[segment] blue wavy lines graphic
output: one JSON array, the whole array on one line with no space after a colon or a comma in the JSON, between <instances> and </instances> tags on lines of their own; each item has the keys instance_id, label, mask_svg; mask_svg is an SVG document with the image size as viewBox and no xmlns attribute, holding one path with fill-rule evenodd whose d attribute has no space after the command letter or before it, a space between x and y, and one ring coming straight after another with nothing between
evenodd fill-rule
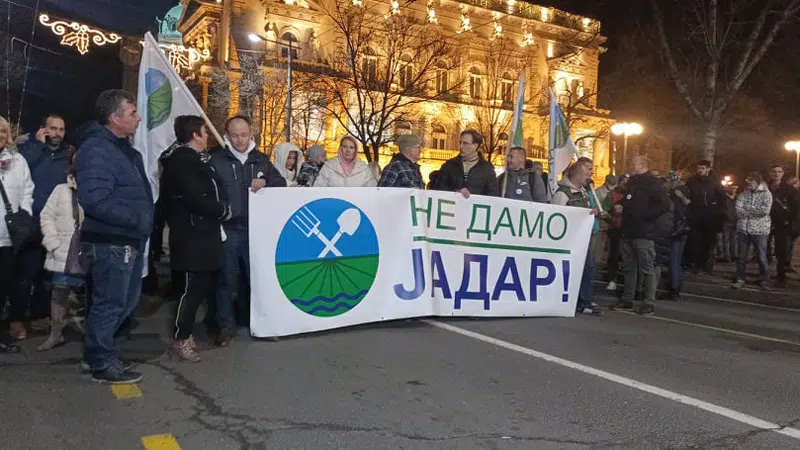
<instances>
[{"instance_id":1,"label":"blue wavy lines graphic","mask_svg":"<svg viewBox=\"0 0 800 450\"><path fill-rule=\"evenodd\" d=\"M309 300L295 299L289 300L295 305L305 307L310 306L315 303L321 302L326 303L332 303L337 301L341 299L346 299L352 301L356 300L365 295L369 291L366 289L364 289L355 294L351 295L343 292L336 295L332 298L324 297L326 296L318 296L313 298Z\"/></svg>"},{"instance_id":2,"label":"blue wavy lines graphic","mask_svg":"<svg viewBox=\"0 0 800 450\"><path fill-rule=\"evenodd\" d=\"M352 309L355 306L345 302L341 302L336 304L331 307L324 305L319 305L306 312L309 314L314 315L315 313L324 311L325 312L332 313L340 309L344 309L348 311Z\"/></svg>"}]
</instances>

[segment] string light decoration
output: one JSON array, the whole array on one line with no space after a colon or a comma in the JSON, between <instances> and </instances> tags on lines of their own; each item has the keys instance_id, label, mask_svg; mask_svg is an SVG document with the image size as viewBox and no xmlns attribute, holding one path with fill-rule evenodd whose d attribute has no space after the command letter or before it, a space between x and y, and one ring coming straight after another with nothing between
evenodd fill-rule
<instances>
[{"instance_id":1,"label":"string light decoration","mask_svg":"<svg viewBox=\"0 0 800 450\"><path fill-rule=\"evenodd\" d=\"M158 43L161 50L166 54L171 65L180 73L184 70L191 70L195 64L203 60L209 59L211 55L209 50L205 49L201 51L195 48L182 46L184 45ZM140 41L140 45L144 45L144 41Z\"/></svg>"},{"instance_id":2,"label":"string light decoration","mask_svg":"<svg viewBox=\"0 0 800 450\"><path fill-rule=\"evenodd\" d=\"M460 34L464 32L468 32L472 30L471 21L469 16L467 13L466 9L462 9L461 14L461 27L457 32L457 34Z\"/></svg>"},{"instance_id":3,"label":"string light decoration","mask_svg":"<svg viewBox=\"0 0 800 450\"><path fill-rule=\"evenodd\" d=\"M434 24L438 24L439 23L434 6L433 0L428 0L427 5L427 19L428 23Z\"/></svg>"},{"instance_id":4,"label":"string light decoration","mask_svg":"<svg viewBox=\"0 0 800 450\"><path fill-rule=\"evenodd\" d=\"M400 13L400 7L399 0L393 0L389 3L391 3L391 9L389 13L385 15L384 16L385 20L391 17Z\"/></svg>"},{"instance_id":5,"label":"string light decoration","mask_svg":"<svg viewBox=\"0 0 800 450\"><path fill-rule=\"evenodd\" d=\"M62 36L61 45L70 46L75 47L82 56L89 51L90 43L99 46L103 46L107 44L114 44L120 41L122 37L115 33L108 33L99 29L92 28L87 25L72 21L56 20L52 21L48 14L41 14L39 17L39 22L50 29L56 36Z\"/></svg>"},{"instance_id":6,"label":"string light decoration","mask_svg":"<svg viewBox=\"0 0 800 450\"><path fill-rule=\"evenodd\" d=\"M502 37L503 32L503 28L501 24L500 24L497 16L495 16L493 22L494 29L492 35L489 39L491 40L495 40L497 38Z\"/></svg>"}]
</instances>

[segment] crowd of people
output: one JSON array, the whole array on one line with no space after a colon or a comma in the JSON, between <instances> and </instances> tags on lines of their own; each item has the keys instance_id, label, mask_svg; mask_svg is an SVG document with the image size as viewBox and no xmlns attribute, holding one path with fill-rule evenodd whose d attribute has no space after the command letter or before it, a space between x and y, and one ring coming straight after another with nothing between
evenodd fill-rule
<instances>
[{"instance_id":1,"label":"crowd of people","mask_svg":"<svg viewBox=\"0 0 800 450\"><path fill-rule=\"evenodd\" d=\"M510 148L505 171L499 175L480 151L484 138L472 129L460 134L459 155L445 162L425 186L418 164L423 143L413 134L397 137L399 151L382 171L358 158L358 141L347 135L340 140L337 157L327 160L324 148L315 145L304 152L289 142L273 149L274 160L257 149L250 119L239 115L226 120L222 145L208 150L209 128L200 116L179 116L174 122L176 142L159 156L160 177L157 203L141 155L131 144L140 120L132 94L116 89L102 93L96 102L96 120L78 129L74 147L66 144L64 119L54 114L45 118L36 134L12 144L9 123L0 117L0 192L3 198L6 227L0 227L0 312L10 298L8 335L0 343L0 353L20 351L14 342L28 338L28 331L50 333L37 349L44 352L65 343L64 332L73 293L87 291L83 368L95 381L119 384L138 382L142 376L118 355L115 338L125 328L139 302L148 239L151 263L161 257L161 234L169 228L169 258L176 306L173 338L167 353L184 362L200 361L194 330L197 312L203 301L208 305L204 323L217 346L228 347L237 333L237 308L246 303L249 272L248 193L275 187L399 187L457 192L467 198L473 195L500 196L515 200L583 208L595 217L593 240L603 231L608 243L608 290L616 290L621 266L625 286L615 307L652 315L661 267L668 270L669 299L680 298L683 268L710 274L715 258L738 261L733 287L742 288L751 244L762 273L761 286L767 288L770 241L774 242L778 283L785 283L795 239L800 229L800 198L797 178L783 179L783 169L774 166L767 184L756 171L748 175L746 188L737 196L713 178L709 161L700 161L696 174L684 183L675 171L662 178L651 172L646 156L635 156L628 175L610 175L597 191L592 186L593 163L581 157L566 169L556 189L552 190L542 164L528 160L525 148ZM604 312L592 299L597 264L590 244L580 286L576 312L598 316Z\"/></svg>"}]
</instances>

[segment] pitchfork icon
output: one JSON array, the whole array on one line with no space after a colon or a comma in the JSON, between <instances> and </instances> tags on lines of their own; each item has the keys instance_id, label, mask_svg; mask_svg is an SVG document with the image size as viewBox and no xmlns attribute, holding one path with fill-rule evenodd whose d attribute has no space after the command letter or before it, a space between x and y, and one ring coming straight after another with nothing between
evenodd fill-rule
<instances>
[{"instance_id":1,"label":"pitchfork icon","mask_svg":"<svg viewBox=\"0 0 800 450\"><path fill-rule=\"evenodd\" d=\"M336 257L342 257L342 254L335 246L343 234L351 236L356 232L360 225L361 217L360 211L354 208L347 209L338 217L337 222L339 229L330 241L324 234L319 231L319 226L321 222L311 211L308 207L304 207L291 218L292 223L308 238L314 235L326 246L317 257L319 259L323 258L331 251Z\"/></svg>"}]
</instances>

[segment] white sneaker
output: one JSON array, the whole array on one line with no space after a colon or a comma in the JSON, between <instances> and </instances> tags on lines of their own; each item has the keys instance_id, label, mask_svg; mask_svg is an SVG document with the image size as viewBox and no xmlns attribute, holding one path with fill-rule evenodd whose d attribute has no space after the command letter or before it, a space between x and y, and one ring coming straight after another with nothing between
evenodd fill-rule
<instances>
[{"instance_id":1,"label":"white sneaker","mask_svg":"<svg viewBox=\"0 0 800 450\"><path fill-rule=\"evenodd\" d=\"M607 291L616 291L617 289L617 285L615 281L610 281L612 282L609 282L606 288Z\"/></svg>"}]
</instances>

